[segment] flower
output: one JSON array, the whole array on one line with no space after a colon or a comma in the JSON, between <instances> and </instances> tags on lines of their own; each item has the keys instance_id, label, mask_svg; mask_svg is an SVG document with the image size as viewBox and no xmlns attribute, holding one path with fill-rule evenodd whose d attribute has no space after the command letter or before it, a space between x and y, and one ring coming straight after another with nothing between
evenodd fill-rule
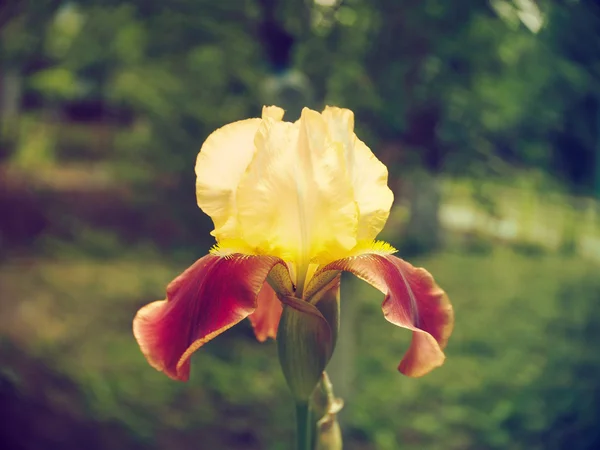
<instances>
[{"instance_id":1,"label":"flower","mask_svg":"<svg viewBox=\"0 0 600 450\"><path fill-rule=\"evenodd\" d=\"M296 123L284 122L282 109L272 106L263 108L262 117L234 122L214 131L202 146L196 161L196 193L199 207L212 218L217 245L168 285L166 300L153 302L139 310L133 322L134 334L143 353L151 365L174 379L187 380L190 372L190 357L199 347L248 316L259 341L277 337L278 326L285 308L292 328L297 322L291 311L315 319L308 338L316 340L313 348L328 347L318 357L319 375L331 355L337 333L340 272L349 271L386 294L381 308L387 321L413 331L412 342L398 369L408 376L421 376L444 362L443 350L452 331L454 313L447 297L428 272L392 255L396 251L389 244L375 240L387 220L394 196L387 185L387 169L355 134L353 112L329 106L321 113L305 108ZM291 362L287 369L290 374L301 370ZM293 345L287 336L282 347Z\"/></svg>"}]
</instances>

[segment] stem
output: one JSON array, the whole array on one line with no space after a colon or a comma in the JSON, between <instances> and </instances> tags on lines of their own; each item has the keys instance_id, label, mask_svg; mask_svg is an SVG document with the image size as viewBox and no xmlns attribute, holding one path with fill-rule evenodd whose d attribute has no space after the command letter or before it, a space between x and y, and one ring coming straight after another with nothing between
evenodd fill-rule
<instances>
[{"instance_id":1,"label":"stem","mask_svg":"<svg viewBox=\"0 0 600 450\"><path fill-rule=\"evenodd\" d=\"M312 437L311 435L312 427L310 410L308 401L303 402L299 401L296 403L297 435L297 450L312 450Z\"/></svg>"}]
</instances>

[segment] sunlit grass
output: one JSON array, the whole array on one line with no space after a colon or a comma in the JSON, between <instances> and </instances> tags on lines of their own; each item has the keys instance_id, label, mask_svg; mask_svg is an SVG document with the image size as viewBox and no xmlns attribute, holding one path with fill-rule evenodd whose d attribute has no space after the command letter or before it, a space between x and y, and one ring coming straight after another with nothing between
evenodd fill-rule
<instances>
[{"instance_id":1,"label":"sunlit grass","mask_svg":"<svg viewBox=\"0 0 600 450\"><path fill-rule=\"evenodd\" d=\"M444 183L444 198L440 213L441 221L448 229L463 232L475 232L507 242L516 242L536 245L546 249L562 251L569 249L586 257L600 261L600 205L596 199L585 197L574 197L565 193L546 176L535 172L525 172L510 178L493 181L447 179Z\"/></svg>"}]
</instances>

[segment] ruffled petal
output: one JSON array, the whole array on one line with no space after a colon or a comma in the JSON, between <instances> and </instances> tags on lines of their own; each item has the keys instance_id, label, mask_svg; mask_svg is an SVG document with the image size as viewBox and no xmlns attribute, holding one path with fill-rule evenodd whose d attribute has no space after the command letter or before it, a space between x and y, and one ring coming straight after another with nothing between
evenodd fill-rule
<instances>
[{"instance_id":1,"label":"ruffled petal","mask_svg":"<svg viewBox=\"0 0 600 450\"><path fill-rule=\"evenodd\" d=\"M351 110L327 106L323 112L323 116L327 123L333 139L343 144L347 169L354 190L354 194L359 210L359 217L357 233L357 240L373 240L383 228L387 220L393 200L393 194L387 185L388 179L388 172L386 166L380 161L376 157L365 143L358 139L354 132L354 115Z\"/></svg>"},{"instance_id":2,"label":"ruffled petal","mask_svg":"<svg viewBox=\"0 0 600 450\"><path fill-rule=\"evenodd\" d=\"M167 286L167 299L150 303L139 310L133 322L133 332L142 352L153 367L174 379L185 381L189 378L190 366L190 358L193 352L207 342L253 313L257 306L257 297L270 270L277 264L283 262L277 258L265 256L250 256L235 254L225 258L213 255L205 255Z\"/></svg>"},{"instance_id":3,"label":"ruffled petal","mask_svg":"<svg viewBox=\"0 0 600 450\"><path fill-rule=\"evenodd\" d=\"M416 268L404 260L388 254L369 253L332 262L318 271L313 278L315 283L334 275L336 271L348 271L366 281L385 294L382 309L385 317L389 322L413 331L413 337L409 348L398 368L403 374L413 377L418 377L443 364L445 357L443 350L452 332L454 319L453 310L446 294L435 282L432 276L424 268Z\"/></svg>"},{"instance_id":4,"label":"ruffled petal","mask_svg":"<svg viewBox=\"0 0 600 450\"><path fill-rule=\"evenodd\" d=\"M196 194L198 206L208 215L212 218L215 228L212 233L219 241L238 238L242 235L238 227L236 191L242 177L253 158L256 151L254 143L255 136L262 120L257 118L253 118L232 123L224 126L211 133L202 146L197 158L195 167L196 179ZM262 112L262 119L268 118L281 122L285 111L277 106L264 106Z\"/></svg>"},{"instance_id":5,"label":"ruffled petal","mask_svg":"<svg viewBox=\"0 0 600 450\"><path fill-rule=\"evenodd\" d=\"M394 198L393 192L388 186L388 169L372 152L366 144L359 139L355 137L354 150L355 155L353 175L352 177L356 200L359 206L360 214L357 235L358 240L374 240L383 228L388 218Z\"/></svg>"},{"instance_id":6,"label":"ruffled petal","mask_svg":"<svg viewBox=\"0 0 600 450\"><path fill-rule=\"evenodd\" d=\"M277 121L281 121L283 119L284 113L285 112L282 108L275 106L263 106L262 111L262 118L264 119L268 117L273 119Z\"/></svg>"},{"instance_id":7,"label":"ruffled petal","mask_svg":"<svg viewBox=\"0 0 600 450\"><path fill-rule=\"evenodd\" d=\"M305 108L299 121L294 124L265 119L259 128L255 141L257 152L240 183L237 193L239 218L245 241L253 248L260 248L261 252L306 265L314 258L325 252L333 254L329 261L342 257L356 245L356 235L358 212L351 184L346 172L343 150L340 143L332 141L326 123L319 113Z\"/></svg>"},{"instance_id":8,"label":"ruffled petal","mask_svg":"<svg viewBox=\"0 0 600 450\"><path fill-rule=\"evenodd\" d=\"M275 292L266 281L259 293L257 301L257 308L249 317L253 327L255 335L258 341L263 342L270 338L275 339L277 335L277 331L280 319L283 309L282 305Z\"/></svg>"},{"instance_id":9,"label":"ruffled petal","mask_svg":"<svg viewBox=\"0 0 600 450\"><path fill-rule=\"evenodd\" d=\"M197 204L213 221L215 228L212 233L217 239L221 240L238 237L236 215L237 211L235 193L241 178L251 161L255 153L254 138L262 119L255 118L234 122L214 131L205 141L197 157L195 169L196 177L196 190Z\"/></svg>"}]
</instances>

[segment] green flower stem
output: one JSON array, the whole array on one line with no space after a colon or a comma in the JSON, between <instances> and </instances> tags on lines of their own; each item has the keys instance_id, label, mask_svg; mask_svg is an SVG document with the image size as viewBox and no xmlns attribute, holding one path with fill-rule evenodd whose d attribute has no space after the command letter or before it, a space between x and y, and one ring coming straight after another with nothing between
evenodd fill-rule
<instances>
[{"instance_id":1,"label":"green flower stem","mask_svg":"<svg viewBox=\"0 0 600 450\"><path fill-rule=\"evenodd\" d=\"M312 430L313 426L310 409L308 401L302 402L298 401L296 404L296 410L297 428L296 432L297 436L297 450L312 450Z\"/></svg>"}]
</instances>

